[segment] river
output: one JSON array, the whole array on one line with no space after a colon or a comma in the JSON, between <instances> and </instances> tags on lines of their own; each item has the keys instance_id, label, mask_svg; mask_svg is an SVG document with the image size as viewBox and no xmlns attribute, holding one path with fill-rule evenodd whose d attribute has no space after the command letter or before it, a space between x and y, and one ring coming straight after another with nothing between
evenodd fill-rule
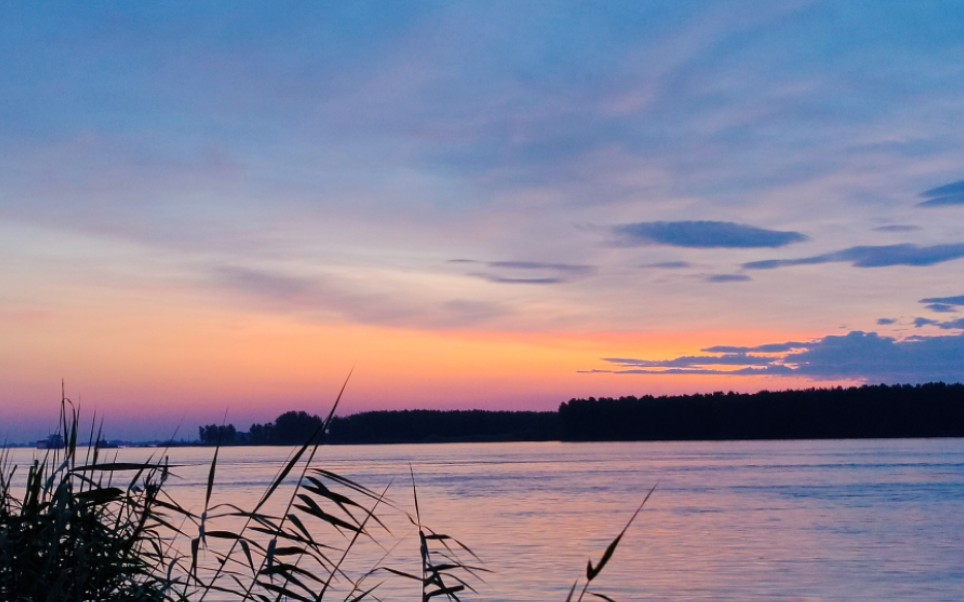
<instances>
[{"instance_id":1,"label":"river","mask_svg":"<svg viewBox=\"0 0 964 602\"><path fill-rule=\"evenodd\" d=\"M422 523L467 543L488 570L464 600L507 601L564 600L575 579L584 577L588 559L596 563L611 540L618 534L651 487L657 487L596 582L595 590L619 600L959 600L964 589L964 439L911 440L593 443L523 443L347 446L321 447L315 464L379 490L387 485L393 502L412 513L412 471ZM251 507L285 459L287 448L239 447L221 449L213 500ZM183 504L201 509L212 448L178 448L168 451L178 477L168 482L171 495ZM407 520L388 520L392 533L378 535L385 547L397 544L382 561L383 549L358 547L351 566L386 564L404 571L418 571L418 537ZM417 599L417 588L383 574L382 600ZM119 460L143 460L151 449L121 449ZM25 461L35 450L15 450L13 460Z\"/></svg>"}]
</instances>

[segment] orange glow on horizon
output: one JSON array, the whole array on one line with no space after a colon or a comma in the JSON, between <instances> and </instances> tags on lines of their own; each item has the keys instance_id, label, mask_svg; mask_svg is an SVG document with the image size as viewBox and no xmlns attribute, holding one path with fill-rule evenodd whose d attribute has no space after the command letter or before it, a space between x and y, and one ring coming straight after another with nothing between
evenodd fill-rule
<instances>
[{"instance_id":1,"label":"orange glow on horizon","mask_svg":"<svg viewBox=\"0 0 964 602\"><path fill-rule=\"evenodd\" d=\"M61 378L66 379L68 395L113 421L160 420L168 415L206 422L219 421L226 410L240 422L270 420L289 408L325 412L350 371L354 370L340 413L382 409L427 408L555 409L560 403L574 397L691 393L721 390L751 391L813 385L805 379L765 379L760 377L625 375L585 372L613 368L601 358L620 357L658 360L698 353L709 344L756 345L793 337L807 340L813 333L777 333L747 330L612 332L496 332L464 330L420 330L349 324L307 323L284 316L181 305L154 311L141 307L112 311L76 304L69 310L47 316L48 326L40 331L34 322L17 354L0 359L25 368L3 394L8 420L55 408Z\"/></svg>"}]
</instances>

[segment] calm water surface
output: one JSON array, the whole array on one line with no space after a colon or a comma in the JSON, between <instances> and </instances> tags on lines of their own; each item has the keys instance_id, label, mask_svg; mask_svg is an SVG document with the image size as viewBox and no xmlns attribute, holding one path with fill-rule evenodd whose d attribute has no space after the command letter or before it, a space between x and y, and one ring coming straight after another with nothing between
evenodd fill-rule
<instances>
[{"instance_id":1,"label":"calm water surface","mask_svg":"<svg viewBox=\"0 0 964 602\"><path fill-rule=\"evenodd\" d=\"M323 447L317 464L380 490L391 482L390 495L398 504L412 510L410 464L414 470L423 522L468 544L492 572L469 600L506 601L564 600L573 581L584 572L587 559L596 561L653 484L659 485L598 581L597 590L620 600L856 600L961 600L964 592L964 439L932 440L633 443L534 443ZM215 499L251 507L286 457L286 448L229 448L221 451ZM171 462L184 463L170 489L176 500L200 508L212 449L184 448L171 450ZM399 519L382 543L397 544L386 563L403 570L418 570L418 541L411 526ZM382 596L386 600L417 599L417 592L389 583ZM366 567L376 564L384 550L364 549L354 562ZM120 450L121 459L144 459L150 450ZM18 457L30 457L28 450L18 450Z\"/></svg>"}]
</instances>

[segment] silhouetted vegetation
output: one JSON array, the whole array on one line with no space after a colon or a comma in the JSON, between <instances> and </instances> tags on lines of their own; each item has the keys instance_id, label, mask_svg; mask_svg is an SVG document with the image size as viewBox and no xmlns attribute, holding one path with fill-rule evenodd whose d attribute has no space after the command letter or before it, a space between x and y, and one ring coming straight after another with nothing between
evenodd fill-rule
<instances>
[{"instance_id":1,"label":"silhouetted vegetation","mask_svg":"<svg viewBox=\"0 0 964 602\"><path fill-rule=\"evenodd\" d=\"M204 445L234 445L238 440L237 431L233 425L220 425L213 424L199 427L199 441Z\"/></svg>"},{"instance_id":2,"label":"silhouetted vegetation","mask_svg":"<svg viewBox=\"0 0 964 602\"><path fill-rule=\"evenodd\" d=\"M11 462L8 450L0 450L0 600L33 601L62 601L113 600L162 601L184 600L168 570L170 566L164 533L181 533L168 522L170 506L162 492L170 470L165 459L143 463L120 463L107 460L97 445L85 449L78 444L78 413L63 400L60 431L55 435L58 445L45 448L44 454L29 465L25 483L19 491L14 485L17 466ZM100 432L89 440L100 441Z\"/></svg>"},{"instance_id":3,"label":"silhouetted vegetation","mask_svg":"<svg viewBox=\"0 0 964 602\"><path fill-rule=\"evenodd\" d=\"M378 411L333 418L327 440L332 443L414 443L462 441L529 441L558 439L558 415L554 412L521 412L473 410L465 411L408 410L404 411Z\"/></svg>"},{"instance_id":4,"label":"silhouetted vegetation","mask_svg":"<svg viewBox=\"0 0 964 602\"><path fill-rule=\"evenodd\" d=\"M170 496L166 484L176 465L157 459L133 463L105 457L97 444L84 450L78 443L79 412L64 395L58 444L31 463L24 485L15 483L16 466L6 448L0 448L0 601L87 601L200 602L211 597L255 602L316 601L337 598L347 601L380 600L388 579L416 581L423 602L435 599L457 602L481 580L480 559L459 540L424 525L412 471L413 515L388 498L388 486L378 492L319 466L316 453L330 427L341 393L324 421L303 412L285 412L275 423L274 441L312 425L313 429L289 455L252 508L241 507L238 500L216 502L219 447L215 446L206 482L203 508L185 508ZM391 513L401 513L418 532L412 568L404 570L385 564L395 546L379 540L395 538L382 520ZM652 490L595 565L590 560L585 577L573 584L566 602L580 602L587 596L612 601L612 597L589 590L651 494ZM368 569L350 569L346 560L353 550L367 543L376 545L379 559ZM239 437L233 427L210 425L199 430L203 440ZM92 427L89 441L102 441Z\"/></svg>"},{"instance_id":5,"label":"silhouetted vegetation","mask_svg":"<svg viewBox=\"0 0 964 602\"><path fill-rule=\"evenodd\" d=\"M673 440L938 437L964 436L964 384L933 383L922 385L871 386L780 391L749 394L720 392L690 395L573 399L560 405L559 412L459 410L447 411L431 410L377 411L332 418L324 441L337 444L473 442L518 441ZM237 432L233 425L208 425L199 428L202 445L290 445L304 440L321 425L323 419L302 411L289 411L271 423L252 425L249 432Z\"/></svg>"},{"instance_id":6,"label":"silhouetted vegetation","mask_svg":"<svg viewBox=\"0 0 964 602\"><path fill-rule=\"evenodd\" d=\"M323 423L322 417L302 411L289 411L282 414L272 423L260 424L253 424L248 432L238 432L233 424L223 425L212 424L199 427L199 442L203 445L220 446L243 445L298 445L319 436Z\"/></svg>"},{"instance_id":7,"label":"silhouetted vegetation","mask_svg":"<svg viewBox=\"0 0 964 602\"><path fill-rule=\"evenodd\" d=\"M676 396L573 399L561 405L559 415L562 440L576 441L605 440L678 440L951 437L964 436L964 385L933 383L922 385L870 386L773 392L765 391L753 394L721 393Z\"/></svg>"},{"instance_id":8,"label":"silhouetted vegetation","mask_svg":"<svg viewBox=\"0 0 964 602\"><path fill-rule=\"evenodd\" d=\"M375 411L333 418L327 428L325 442L335 444L427 443L455 442L534 441L557 440L559 436L558 414L553 412L461 410L449 411L427 410L406 410L402 411ZM248 432L239 432L232 424L220 425L212 424L199 427L199 442L203 445L292 445L305 440L321 426L322 418L302 411L289 411L279 416L273 423L253 424Z\"/></svg>"}]
</instances>

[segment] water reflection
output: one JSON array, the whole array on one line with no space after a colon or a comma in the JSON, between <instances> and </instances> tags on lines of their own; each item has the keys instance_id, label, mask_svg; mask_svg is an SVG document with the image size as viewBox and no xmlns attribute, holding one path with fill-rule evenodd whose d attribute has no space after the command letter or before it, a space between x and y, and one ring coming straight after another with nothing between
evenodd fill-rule
<instances>
[{"instance_id":1,"label":"water reflection","mask_svg":"<svg viewBox=\"0 0 964 602\"><path fill-rule=\"evenodd\" d=\"M393 481L391 497L400 505L411 510L409 464L414 468L423 518L432 528L455 535L469 544L494 572L480 588L480 600L563 600L574 579L584 573L587 558L598 557L654 482L660 485L601 577L601 591L621 600L664 599L956 599L964 587L964 448L964 440L905 440L897 441L852 441L562 444L556 443L360 446L323 448L320 464L378 490ZM286 458L286 448L229 448L222 451L214 500L253 505ZM211 449L171 449L171 461L182 464L170 493L182 503L201 508ZM411 526L400 516L392 524L393 566L416 568L419 555ZM384 551L376 548L353 560L360 566L371 566ZM407 584L403 590L383 594L384 599L416 599ZM143 460L146 450L118 450L121 459ZM33 450L17 450L15 457L29 458Z\"/></svg>"}]
</instances>

